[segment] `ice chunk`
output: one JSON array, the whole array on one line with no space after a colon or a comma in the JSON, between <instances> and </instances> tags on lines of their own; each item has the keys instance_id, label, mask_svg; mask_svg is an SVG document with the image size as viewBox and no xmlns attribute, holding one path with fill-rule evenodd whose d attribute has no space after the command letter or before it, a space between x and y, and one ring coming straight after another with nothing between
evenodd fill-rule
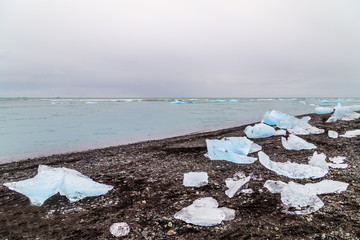
<instances>
[{"instance_id":1,"label":"ice chunk","mask_svg":"<svg viewBox=\"0 0 360 240\"><path fill-rule=\"evenodd\" d=\"M237 102L239 101L235 99L234 99L228 101L234 103Z\"/></svg>"},{"instance_id":2,"label":"ice chunk","mask_svg":"<svg viewBox=\"0 0 360 240\"><path fill-rule=\"evenodd\" d=\"M328 166L332 168L343 169L344 169L348 168L348 164L342 164L328 163Z\"/></svg>"},{"instance_id":3,"label":"ice chunk","mask_svg":"<svg viewBox=\"0 0 360 240\"><path fill-rule=\"evenodd\" d=\"M262 147L259 145L255 143L252 143L249 153L252 153L257 152L262 150Z\"/></svg>"},{"instance_id":4,"label":"ice chunk","mask_svg":"<svg viewBox=\"0 0 360 240\"><path fill-rule=\"evenodd\" d=\"M38 168L38 173L35 177L22 181L5 183L4 185L10 189L25 195L29 198L32 204L40 207L46 199L59 192L61 195L65 195L71 202L77 201L89 196L96 196L105 194L114 187L99 183L98 183L76 171L66 168L54 168L40 164Z\"/></svg>"},{"instance_id":5,"label":"ice chunk","mask_svg":"<svg viewBox=\"0 0 360 240\"><path fill-rule=\"evenodd\" d=\"M328 114L332 112L333 112L333 108L327 107L316 107L315 109L315 113L318 114Z\"/></svg>"},{"instance_id":6,"label":"ice chunk","mask_svg":"<svg viewBox=\"0 0 360 240\"><path fill-rule=\"evenodd\" d=\"M346 158L347 157L343 157L339 156L337 157L329 158L330 161L336 164L340 164L343 163Z\"/></svg>"},{"instance_id":7,"label":"ice chunk","mask_svg":"<svg viewBox=\"0 0 360 240\"><path fill-rule=\"evenodd\" d=\"M328 132L328 136L331 138L338 138L338 133L335 131L329 130Z\"/></svg>"},{"instance_id":8,"label":"ice chunk","mask_svg":"<svg viewBox=\"0 0 360 240\"><path fill-rule=\"evenodd\" d=\"M250 152L253 142L245 137L230 137L228 138L224 138L220 140L215 139L213 140L206 139L207 147L208 152L207 155L211 160L224 160L236 163L244 164L248 164L252 163L258 159L246 156Z\"/></svg>"},{"instance_id":9,"label":"ice chunk","mask_svg":"<svg viewBox=\"0 0 360 240\"><path fill-rule=\"evenodd\" d=\"M286 134L286 130L277 130L274 135L277 136L285 136Z\"/></svg>"},{"instance_id":10,"label":"ice chunk","mask_svg":"<svg viewBox=\"0 0 360 240\"><path fill-rule=\"evenodd\" d=\"M276 132L274 128L270 126L263 123L260 123L253 126L247 126L244 131L248 138L265 138L273 136Z\"/></svg>"},{"instance_id":11,"label":"ice chunk","mask_svg":"<svg viewBox=\"0 0 360 240\"><path fill-rule=\"evenodd\" d=\"M122 237L128 235L130 231L130 228L128 224L124 222L118 222L120 223L115 223L110 226L110 231L113 236L118 237Z\"/></svg>"},{"instance_id":12,"label":"ice chunk","mask_svg":"<svg viewBox=\"0 0 360 240\"><path fill-rule=\"evenodd\" d=\"M304 101L299 101L300 104L306 105L308 104Z\"/></svg>"},{"instance_id":13,"label":"ice chunk","mask_svg":"<svg viewBox=\"0 0 360 240\"><path fill-rule=\"evenodd\" d=\"M170 102L172 104L186 104L186 102L177 100Z\"/></svg>"},{"instance_id":14,"label":"ice chunk","mask_svg":"<svg viewBox=\"0 0 360 240\"><path fill-rule=\"evenodd\" d=\"M334 193L334 192L338 193L346 190L349 184L341 182L329 180L324 180L318 183L311 183L303 185L298 183L290 182L287 184L281 181L277 181L267 180L264 185L270 192L275 193L281 193L281 199L287 210L284 210L288 213L302 214L309 214L315 212L325 205L317 196L319 194ZM291 211L290 208L295 208L295 211Z\"/></svg>"},{"instance_id":15,"label":"ice chunk","mask_svg":"<svg viewBox=\"0 0 360 240\"><path fill-rule=\"evenodd\" d=\"M245 184L249 181L251 177L250 176L246 177L245 174L241 173L242 174L237 174L232 178L227 178L225 181L226 185L228 188L229 189L225 191L225 194L230 198L234 197Z\"/></svg>"},{"instance_id":16,"label":"ice chunk","mask_svg":"<svg viewBox=\"0 0 360 240\"><path fill-rule=\"evenodd\" d=\"M328 163L326 161L326 155L323 153L318 154L317 152L314 152L313 156L309 157L309 165L310 165L314 166L319 167L327 171L328 171Z\"/></svg>"},{"instance_id":17,"label":"ice chunk","mask_svg":"<svg viewBox=\"0 0 360 240\"><path fill-rule=\"evenodd\" d=\"M189 206L184 208L178 212L174 216L175 218L186 222L187 223L193 224L201 226L212 226L220 224L223 221L231 220L235 218L235 210L227 208L221 207L223 208L218 208L218 203L214 198L210 197L202 198L196 200Z\"/></svg>"},{"instance_id":18,"label":"ice chunk","mask_svg":"<svg viewBox=\"0 0 360 240\"><path fill-rule=\"evenodd\" d=\"M204 186L208 184L208 174L205 172L190 172L184 174L183 185L187 187L199 187Z\"/></svg>"},{"instance_id":19,"label":"ice chunk","mask_svg":"<svg viewBox=\"0 0 360 240\"><path fill-rule=\"evenodd\" d=\"M268 169L273 171L280 175L286 176L287 177L296 179L313 178L319 178L325 176L328 172L329 171L318 166L315 166L307 164L301 164L289 162L289 161L284 163L271 161L269 157L263 152L262 151L258 153L259 160L262 165Z\"/></svg>"},{"instance_id":20,"label":"ice chunk","mask_svg":"<svg viewBox=\"0 0 360 240\"><path fill-rule=\"evenodd\" d=\"M281 138L283 147L288 150L295 150L312 149L316 149L316 147L315 145L304 140L294 135L290 134L287 140L285 139L287 138L283 137Z\"/></svg>"},{"instance_id":21,"label":"ice chunk","mask_svg":"<svg viewBox=\"0 0 360 240\"><path fill-rule=\"evenodd\" d=\"M355 129L357 130L351 130L346 132L345 134L339 136L342 137L351 138L356 137L360 135L360 129Z\"/></svg>"},{"instance_id":22,"label":"ice chunk","mask_svg":"<svg viewBox=\"0 0 360 240\"><path fill-rule=\"evenodd\" d=\"M322 100L321 103L329 103L329 101L327 100Z\"/></svg>"},{"instance_id":23,"label":"ice chunk","mask_svg":"<svg viewBox=\"0 0 360 240\"><path fill-rule=\"evenodd\" d=\"M360 114L356 113L353 111L353 107L349 106L341 106L340 102L335 108L335 112L332 115L326 122L328 123L335 122L338 120L345 120L347 121L354 120L360 117Z\"/></svg>"}]
</instances>

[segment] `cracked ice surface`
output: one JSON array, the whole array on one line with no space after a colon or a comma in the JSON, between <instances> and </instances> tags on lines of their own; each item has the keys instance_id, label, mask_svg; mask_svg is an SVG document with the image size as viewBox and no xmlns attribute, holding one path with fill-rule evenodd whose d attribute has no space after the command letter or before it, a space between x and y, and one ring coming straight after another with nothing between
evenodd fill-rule
<instances>
[{"instance_id":1,"label":"cracked ice surface","mask_svg":"<svg viewBox=\"0 0 360 240\"><path fill-rule=\"evenodd\" d=\"M76 171L68 168L54 168L44 165L39 165L38 170L38 174L34 177L26 180L15 182L3 183L10 189L25 195L30 199L32 205L41 206L45 200L59 192L61 196L64 195L72 202L74 202L90 196L96 196L105 194L114 187L99 183L98 183Z\"/></svg>"},{"instance_id":2,"label":"cracked ice surface","mask_svg":"<svg viewBox=\"0 0 360 240\"><path fill-rule=\"evenodd\" d=\"M271 161L269 157L263 152L262 151L258 153L259 160L262 165L268 169L273 171L280 175L295 179L314 178L319 178L325 176L328 172L329 171L318 166L315 166L307 164L301 164L290 162L289 161L284 163Z\"/></svg>"},{"instance_id":3,"label":"cracked ice surface","mask_svg":"<svg viewBox=\"0 0 360 240\"><path fill-rule=\"evenodd\" d=\"M247 126L244 131L248 138L265 138L270 137L276 134L276 130L272 127L263 123L258 123L260 124L256 124L253 126Z\"/></svg>"},{"instance_id":4,"label":"cracked ice surface","mask_svg":"<svg viewBox=\"0 0 360 240\"><path fill-rule=\"evenodd\" d=\"M316 147L315 145L304 140L294 135L290 134L287 140L285 137L283 137L281 138L283 147L288 150L293 150L316 149Z\"/></svg>"},{"instance_id":5,"label":"cracked ice surface","mask_svg":"<svg viewBox=\"0 0 360 240\"><path fill-rule=\"evenodd\" d=\"M303 215L312 213L320 209L324 204L317 195L320 194L335 193L339 193L346 190L349 184L343 182L328 180L324 180L320 182L316 183L309 183L304 185L293 182L290 182L287 184L281 181L267 180L264 185L271 193L280 193L282 202L287 209L285 212L294 214L298 214ZM295 211L290 211L289 208L295 208Z\"/></svg>"},{"instance_id":6,"label":"cracked ice surface","mask_svg":"<svg viewBox=\"0 0 360 240\"><path fill-rule=\"evenodd\" d=\"M230 198L234 197L245 184L249 181L251 177L250 176L246 177L244 173L238 172L240 173L235 174L233 178L227 178L225 181L226 185L228 188L229 189L225 191L225 194Z\"/></svg>"},{"instance_id":7,"label":"cracked ice surface","mask_svg":"<svg viewBox=\"0 0 360 240\"><path fill-rule=\"evenodd\" d=\"M184 174L183 185L187 187L199 187L204 186L208 184L208 174L205 172L190 172Z\"/></svg>"},{"instance_id":8,"label":"cracked ice surface","mask_svg":"<svg viewBox=\"0 0 360 240\"><path fill-rule=\"evenodd\" d=\"M175 218L186 222L187 223L193 224L201 226L212 226L220 224L223 221L227 221L235 219L235 210L223 207L218 209L218 202L214 198L210 197L205 198L201 198L196 200L189 206L184 208L178 212L174 216Z\"/></svg>"}]
</instances>

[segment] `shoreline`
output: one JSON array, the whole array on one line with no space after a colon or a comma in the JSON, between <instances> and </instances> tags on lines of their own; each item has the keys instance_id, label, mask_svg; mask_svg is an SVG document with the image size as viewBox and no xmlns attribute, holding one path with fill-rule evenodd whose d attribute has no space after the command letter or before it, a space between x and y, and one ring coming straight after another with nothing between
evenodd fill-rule
<instances>
[{"instance_id":1,"label":"shoreline","mask_svg":"<svg viewBox=\"0 0 360 240\"><path fill-rule=\"evenodd\" d=\"M224 161L212 161L205 157L206 149L205 139L244 136L245 127L254 123L207 132L195 133L174 137L133 143L129 144L37 158L1 164L0 175L0 221L1 225L0 238L18 239L24 236L31 239L46 239L51 238L74 239L92 238L113 239L109 231L110 224L117 222L127 222L130 227L130 233L125 239L251 239L278 238L285 239L304 238L321 239L322 236L335 238L343 235L347 239L356 239L360 234L360 215L358 208L360 201L360 144L358 138L342 138L332 139L327 136L327 130L333 130L342 134L348 130L360 129L360 119L348 122L340 121L333 123L323 123L330 115L305 114L296 117L311 116L310 125L325 129L325 134L300 136L304 139L315 144L319 148L315 150L287 151L281 145L280 136L251 140L260 145L272 160L282 162L290 161L300 163L306 163L308 158L316 151L325 153L327 157L346 156L349 169L333 169L323 178L350 183L348 190L339 194L329 194L320 196L325 206L313 214L304 216L286 214L281 211L282 206L279 194L271 194L262 186L267 179L287 182L292 181L304 184L319 181L308 179L299 180L286 178L264 168L258 161L248 165L236 164ZM24 180L35 175L39 164L57 167L67 167L78 171L96 181L114 186L113 190L102 196L86 198L78 202L70 203L65 197L58 195L51 197L40 207L30 206L28 198L10 190L3 186L4 182ZM173 218L174 214L200 197L213 197L218 201L220 206L235 209L236 213L235 219L214 227L198 227ZM230 199L224 193L226 189L224 180L239 171L256 176L258 180L253 180L248 184L255 192L250 195L242 195ZM187 188L182 185L183 174L191 171L206 171L209 175L209 184L199 188ZM249 154L255 158L257 154Z\"/></svg>"}]
</instances>

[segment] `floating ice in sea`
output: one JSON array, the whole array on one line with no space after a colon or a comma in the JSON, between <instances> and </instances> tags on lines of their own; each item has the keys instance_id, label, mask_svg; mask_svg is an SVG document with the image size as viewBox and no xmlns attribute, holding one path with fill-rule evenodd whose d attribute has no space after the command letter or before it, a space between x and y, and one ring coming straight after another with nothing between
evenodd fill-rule
<instances>
[{"instance_id":1,"label":"floating ice in sea","mask_svg":"<svg viewBox=\"0 0 360 240\"><path fill-rule=\"evenodd\" d=\"M329 130L328 132L328 136L331 138L338 138L338 133L335 131Z\"/></svg>"},{"instance_id":2,"label":"floating ice in sea","mask_svg":"<svg viewBox=\"0 0 360 240\"><path fill-rule=\"evenodd\" d=\"M353 107L349 106L341 106L341 104L339 102L338 104L335 108L335 110L331 117L326 121L328 123L335 122L338 120L342 120L349 121L354 120L360 118L360 114L357 113L353 111Z\"/></svg>"},{"instance_id":3,"label":"floating ice in sea","mask_svg":"<svg viewBox=\"0 0 360 240\"><path fill-rule=\"evenodd\" d=\"M239 101L235 99L234 99L228 101L234 103L237 102Z\"/></svg>"},{"instance_id":4,"label":"floating ice in sea","mask_svg":"<svg viewBox=\"0 0 360 240\"><path fill-rule=\"evenodd\" d=\"M77 171L66 168L54 168L40 164L38 168L38 173L35 177L22 181L5 183L4 185L10 189L25 195L29 198L32 204L40 207L46 199L59 192L61 196L64 195L72 202L74 202L90 196L96 196L105 194L114 187L99 183L97 183L88 177L83 175Z\"/></svg>"},{"instance_id":5,"label":"floating ice in sea","mask_svg":"<svg viewBox=\"0 0 360 240\"><path fill-rule=\"evenodd\" d=\"M333 108L327 107L316 107L315 109L315 113L318 114L328 114L332 112L333 112Z\"/></svg>"},{"instance_id":6,"label":"floating ice in sea","mask_svg":"<svg viewBox=\"0 0 360 240\"><path fill-rule=\"evenodd\" d=\"M263 123L258 123L260 124L256 124L253 126L247 126L244 131L248 138L266 138L275 135L276 131L273 127L270 126Z\"/></svg>"},{"instance_id":7,"label":"floating ice in sea","mask_svg":"<svg viewBox=\"0 0 360 240\"><path fill-rule=\"evenodd\" d=\"M234 197L241 189L250 179L251 178L250 176L246 177L244 173L240 172L236 174L235 174L233 178L227 178L225 181L226 185L228 188L229 189L225 191L225 194L230 198Z\"/></svg>"},{"instance_id":8,"label":"floating ice in sea","mask_svg":"<svg viewBox=\"0 0 360 240\"><path fill-rule=\"evenodd\" d=\"M290 182L287 184L281 181L267 180L264 185L270 192L275 193L280 193L282 202L287 208L286 212L291 213L303 215L312 213L320 209L324 204L317 195L320 194L335 193L339 193L346 190L349 184L343 182L328 180L324 180L320 182L316 183L309 183L304 185L292 182ZM290 208L295 208L295 211L291 211Z\"/></svg>"},{"instance_id":9,"label":"floating ice in sea","mask_svg":"<svg viewBox=\"0 0 360 240\"><path fill-rule=\"evenodd\" d=\"M329 171L318 166L315 166L307 164L301 164L289 162L289 161L284 163L271 161L269 157L263 152L262 151L258 153L259 160L262 165L270 170L271 170L277 173L277 174L296 179L313 178L319 178L325 176L328 172Z\"/></svg>"},{"instance_id":10,"label":"floating ice in sea","mask_svg":"<svg viewBox=\"0 0 360 240\"><path fill-rule=\"evenodd\" d=\"M342 137L351 138L356 137L360 135L360 129L355 129L357 130L351 130L346 132L345 134L339 136Z\"/></svg>"},{"instance_id":11,"label":"floating ice in sea","mask_svg":"<svg viewBox=\"0 0 360 240\"><path fill-rule=\"evenodd\" d=\"M219 102L225 102L227 100L221 99L217 99L214 101Z\"/></svg>"},{"instance_id":12,"label":"floating ice in sea","mask_svg":"<svg viewBox=\"0 0 360 240\"><path fill-rule=\"evenodd\" d=\"M316 149L316 147L315 145L304 140L294 135L290 134L287 140L285 137L283 137L281 138L283 147L288 150L297 150L312 149Z\"/></svg>"},{"instance_id":13,"label":"floating ice in sea","mask_svg":"<svg viewBox=\"0 0 360 240\"><path fill-rule=\"evenodd\" d=\"M174 216L175 218L186 222L187 223L193 224L201 226L212 226L220 224L223 221L227 221L231 220L235 218L235 210L223 207L218 209L218 202L214 198L210 197L205 198L201 198L196 200L189 206L184 208L178 212Z\"/></svg>"},{"instance_id":14,"label":"floating ice in sea","mask_svg":"<svg viewBox=\"0 0 360 240\"><path fill-rule=\"evenodd\" d=\"M124 222L118 222L120 223L115 223L110 226L110 231L113 236L118 237L122 237L128 235L130 231L130 228L128 224Z\"/></svg>"},{"instance_id":15,"label":"floating ice in sea","mask_svg":"<svg viewBox=\"0 0 360 240\"><path fill-rule=\"evenodd\" d=\"M322 100L321 103L329 103L329 101L327 100Z\"/></svg>"},{"instance_id":16,"label":"floating ice in sea","mask_svg":"<svg viewBox=\"0 0 360 240\"><path fill-rule=\"evenodd\" d=\"M213 140L206 139L207 147L208 152L207 155L211 160L224 160L236 163L244 164L248 164L252 163L258 159L256 158L248 157L247 154L249 154L253 146L253 142L245 137L230 137L228 138L224 138L220 140L215 139Z\"/></svg>"},{"instance_id":17,"label":"floating ice in sea","mask_svg":"<svg viewBox=\"0 0 360 240\"><path fill-rule=\"evenodd\" d=\"M300 104L306 105L308 104L304 101L299 101Z\"/></svg>"},{"instance_id":18,"label":"floating ice in sea","mask_svg":"<svg viewBox=\"0 0 360 240\"><path fill-rule=\"evenodd\" d=\"M190 172L184 174L183 185L187 187L199 187L204 186L208 184L208 174L205 172Z\"/></svg>"},{"instance_id":19,"label":"floating ice in sea","mask_svg":"<svg viewBox=\"0 0 360 240\"><path fill-rule=\"evenodd\" d=\"M169 103L173 104L184 104L187 102L176 100Z\"/></svg>"}]
</instances>

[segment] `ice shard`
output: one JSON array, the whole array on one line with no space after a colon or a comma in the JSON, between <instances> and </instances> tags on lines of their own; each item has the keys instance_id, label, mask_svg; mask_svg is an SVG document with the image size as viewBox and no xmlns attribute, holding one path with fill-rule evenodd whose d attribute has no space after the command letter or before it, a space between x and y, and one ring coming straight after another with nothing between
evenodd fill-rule
<instances>
[{"instance_id":1,"label":"ice shard","mask_svg":"<svg viewBox=\"0 0 360 240\"><path fill-rule=\"evenodd\" d=\"M260 123L253 126L247 126L244 131L248 138L267 138L272 136L276 134L276 130L272 127L263 123Z\"/></svg>"},{"instance_id":2,"label":"ice shard","mask_svg":"<svg viewBox=\"0 0 360 240\"><path fill-rule=\"evenodd\" d=\"M312 149L316 149L316 147L315 145L304 140L299 137L295 136L297 135L290 134L287 140L285 137L283 137L281 138L283 147L288 150L303 150L308 149L306 150Z\"/></svg>"},{"instance_id":3,"label":"ice shard","mask_svg":"<svg viewBox=\"0 0 360 240\"><path fill-rule=\"evenodd\" d=\"M230 198L234 197L241 189L250 179L251 178L250 176L246 177L244 173L238 172L240 173L235 174L233 178L227 178L225 181L226 185L228 188L229 189L225 191L225 194Z\"/></svg>"},{"instance_id":4,"label":"ice shard","mask_svg":"<svg viewBox=\"0 0 360 240\"><path fill-rule=\"evenodd\" d=\"M204 186L208 184L208 174L205 172L190 172L184 174L183 185L187 187L199 187Z\"/></svg>"}]
</instances>

